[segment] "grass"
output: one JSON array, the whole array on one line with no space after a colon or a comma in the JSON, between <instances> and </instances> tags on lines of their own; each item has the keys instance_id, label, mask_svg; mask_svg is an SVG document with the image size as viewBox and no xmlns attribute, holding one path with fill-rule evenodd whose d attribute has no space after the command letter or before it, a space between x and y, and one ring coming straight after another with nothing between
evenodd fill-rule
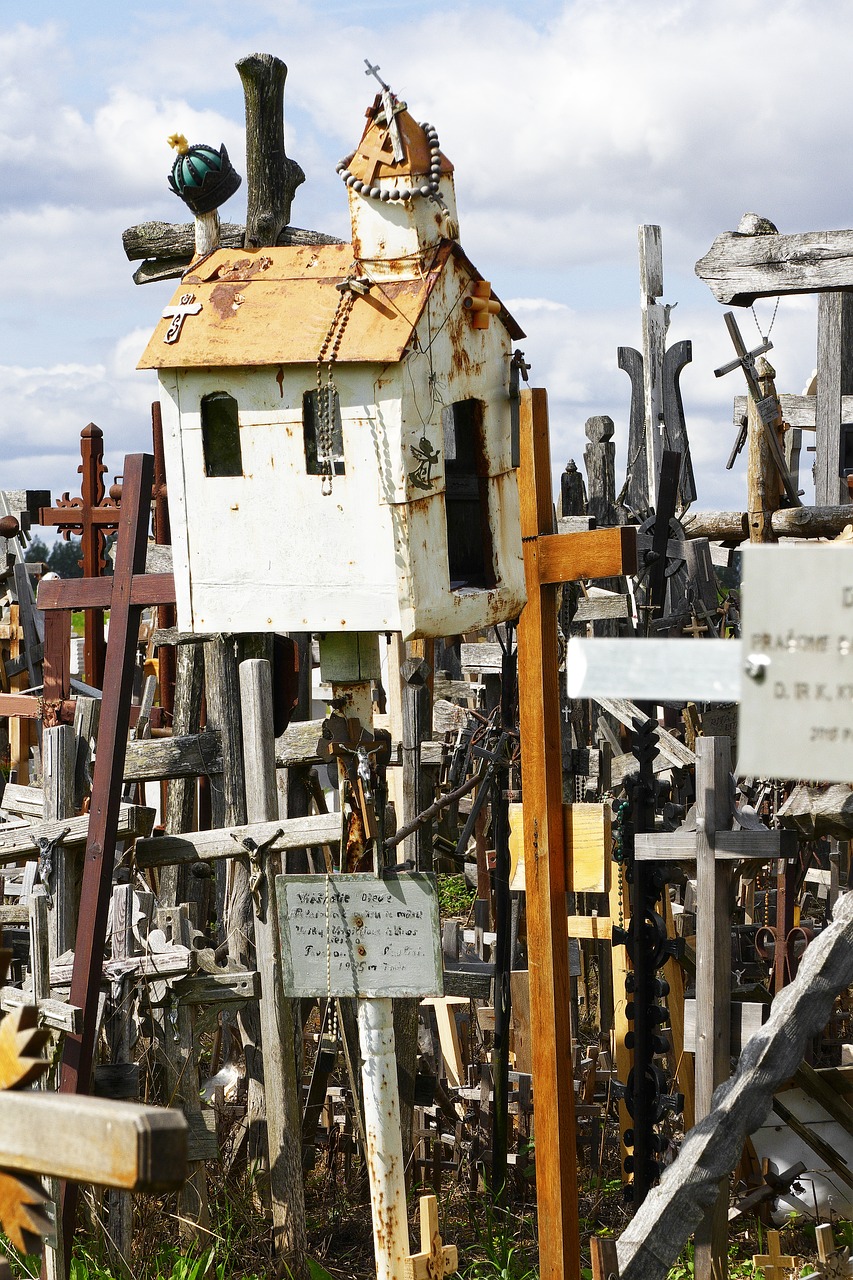
<instances>
[{"instance_id":1,"label":"grass","mask_svg":"<svg viewBox=\"0 0 853 1280\"><path fill-rule=\"evenodd\" d=\"M437 879L438 894L440 914L442 919L453 917L467 917L469 913L476 894L476 890L467 885L464 875L440 875Z\"/></svg>"}]
</instances>

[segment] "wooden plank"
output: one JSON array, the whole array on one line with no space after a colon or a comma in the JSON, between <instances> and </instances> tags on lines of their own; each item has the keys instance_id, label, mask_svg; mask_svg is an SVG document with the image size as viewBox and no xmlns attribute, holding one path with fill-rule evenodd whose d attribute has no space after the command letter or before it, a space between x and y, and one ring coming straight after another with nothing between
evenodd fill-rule
<instances>
[{"instance_id":1,"label":"wooden plank","mask_svg":"<svg viewBox=\"0 0 853 1280\"><path fill-rule=\"evenodd\" d=\"M40 581L37 604L40 610L62 609L115 608L112 593L115 580L114 576L108 578L48 580ZM141 607L158 604L173 604L176 600L173 574L146 574L142 572L134 572L128 586L133 605Z\"/></svg>"},{"instance_id":2,"label":"wooden plank","mask_svg":"<svg viewBox=\"0 0 853 1280\"><path fill-rule=\"evenodd\" d=\"M153 867L240 856L245 856L245 850L240 843L249 837L262 846L271 840L270 849L279 853L291 848L338 843L340 839L340 814L316 814L305 817L251 824L200 832L189 832L174 836L155 837L137 842L135 853L137 865L141 867Z\"/></svg>"},{"instance_id":3,"label":"wooden plank","mask_svg":"<svg viewBox=\"0 0 853 1280\"><path fill-rule=\"evenodd\" d=\"M525 388L521 393L519 410L521 454L519 485L522 543L528 599L518 625L519 704L526 842L525 847L533 1075L538 1105L549 1121L537 1129L536 1183L539 1221L540 1271L543 1280L578 1279L580 1271L574 1090L570 1072L571 1048L565 860L563 853L563 815L555 585L542 585L539 535L551 533L553 514L550 474L551 467L546 392ZM589 539L589 533L565 536Z\"/></svg>"},{"instance_id":4,"label":"wooden plank","mask_svg":"<svg viewBox=\"0 0 853 1280\"><path fill-rule=\"evenodd\" d=\"M692 638L643 639L605 638L587 639L572 636L568 644L566 658L567 689L570 697L614 698L627 697L636 702L685 701L735 702L740 699L742 660L741 640L709 641L700 645Z\"/></svg>"},{"instance_id":5,"label":"wooden plank","mask_svg":"<svg viewBox=\"0 0 853 1280\"><path fill-rule=\"evenodd\" d=\"M186 1175L187 1124L182 1114L175 1110L82 1096L75 1099L73 1107L59 1094L0 1091L0 1166L24 1172L134 1191L164 1191L178 1188Z\"/></svg>"},{"instance_id":6,"label":"wooden plank","mask_svg":"<svg viewBox=\"0 0 853 1280\"><path fill-rule=\"evenodd\" d=\"M299 722L292 722L281 736L276 739L276 763L278 767L298 767L320 763L317 747L322 735L323 720L307 720Z\"/></svg>"},{"instance_id":7,"label":"wooden plank","mask_svg":"<svg viewBox=\"0 0 853 1280\"><path fill-rule=\"evenodd\" d=\"M539 538L537 558L539 581L542 585L589 579L612 577L637 573L636 542L636 529L633 525L567 535L547 534Z\"/></svg>"},{"instance_id":8,"label":"wooden plank","mask_svg":"<svg viewBox=\"0 0 853 1280\"><path fill-rule=\"evenodd\" d=\"M797 833L793 831L739 829L715 831L710 838L716 857L721 860L736 861L752 859L765 860L772 858L795 856L797 847ZM691 860L696 858L697 832L677 830L673 832L639 833L635 837L635 855L639 861Z\"/></svg>"},{"instance_id":9,"label":"wooden plank","mask_svg":"<svg viewBox=\"0 0 853 1280\"><path fill-rule=\"evenodd\" d=\"M223 768L220 734L213 730L205 730L198 733L168 738L132 739L127 746L124 769L124 780L133 782L188 777L221 775Z\"/></svg>"},{"instance_id":10,"label":"wooden plank","mask_svg":"<svg viewBox=\"0 0 853 1280\"><path fill-rule=\"evenodd\" d=\"M695 763L695 754L665 729L658 725L656 732L658 751L678 767L689 767ZM598 697L594 699L602 709L613 716L626 727L631 728L635 719L646 719L635 703L623 698Z\"/></svg>"},{"instance_id":11,"label":"wooden plank","mask_svg":"<svg viewBox=\"0 0 853 1280\"><path fill-rule=\"evenodd\" d=\"M831 1170L849 1186L853 1188L853 1172L835 1149L815 1132L813 1127L802 1122L778 1097L774 1097L771 1108L805 1144L810 1147Z\"/></svg>"},{"instance_id":12,"label":"wooden plank","mask_svg":"<svg viewBox=\"0 0 853 1280\"><path fill-rule=\"evenodd\" d=\"M695 272L710 288L717 300L727 305L747 306L760 297L834 291L853 287L853 230L792 234L744 235L728 232L717 237L709 250L696 264Z\"/></svg>"},{"instance_id":13,"label":"wooden plank","mask_svg":"<svg viewBox=\"0 0 853 1280\"><path fill-rule=\"evenodd\" d=\"M63 1001L51 999L41 999L39 1003L39 1009L45 1020L52 1028L68 1033L79 1033L82 1026L82 1010ZM11 1012L21 1007L32 1003L32 994L15 987L5 987L0 990L0 1008L4 1012ZM26 919L28 909L21 908ZM1 915L0 920L5 920Z\"/></svg>"},{"instance_id":14,"label":"wooden plank","mask_svg":"<svg viewBox=\"0 0 853 1280\"><path fill-rule=\"evenodd\" d=\"M568 915L567 920L568 937L579 939L591 939L612 940L612 921L608 917L598 916Z\"/></svg>"},{"instance_id":15,"label":"wooden plank","mask_svg":"<svg viewBox=\"0 0 853 1280\"><path fill-rule=\"evenodd\" d=\"M789 427L813 431L816 427L816 395L804 395L781 394L779 398L783 419ZM733 407L733 422L739 426L741 418L747 414L747 396L734 396ZM843 422L853 422L853 395L841 395L841 416Z\"/></svg>"},{"instance_id":16,"label":"wooden plank","mask_svg":"<svg viewBox=\"0 0 853 1280\"><path fill-rule=\"evenodd\" d=\"M598 803L563 805L563 854L566 861L567 882L571 892L604 893L609 891L611 864L611 819L608 805ZM512 806L510 843L511 859L511 886L514 891L524 891L526 887L525 841L525 820L523 806Z\"/></svg>"},{"instance_id":17,"label":"wooden plank","mask_svg":"<svg viewBox=\"0 0 853 1280\"><path fill-rule=\"evenodd\" d=\"M89 827L89 815L82 815L78 817L55 821L43 821L23 827L14 827L7 831L4 825L0 825L0 864L17 861L39 852L38 840L44 838L50 840L60 835L65 828L69 828L68 833L63 839L63 845L73 847L85 844ZM150 833L155 815L154 810L141 806L122 804L120 809L115 839L121 839Z\"/></svg>"},{"instance_id":18,"label":"wooden plank","mask_svg":"<svg viewBox=\"0 0 853 1280\"><path fill-rule=\"evenodd\" d=\"M215 1006L230 1003L236 1003L258 998L260 994L260 975L254 971L231 971L219 974L201 973L180 980L173 985L173 989L180 1002L189 1005Z\"/></svg>"},{"instance_id":19,"label":"wooden plank","mask_svg":"<svg viewBox=\"0 0 853 1280\"><path fill-rule=\"evenodd\" d=\"M827 1113L849 1133L853 1136L853 1108L835 1087L809 1064L805 1061L797 1068L791 1083L801 1088L821 1105Z\"/></svg>"}]
</instances>

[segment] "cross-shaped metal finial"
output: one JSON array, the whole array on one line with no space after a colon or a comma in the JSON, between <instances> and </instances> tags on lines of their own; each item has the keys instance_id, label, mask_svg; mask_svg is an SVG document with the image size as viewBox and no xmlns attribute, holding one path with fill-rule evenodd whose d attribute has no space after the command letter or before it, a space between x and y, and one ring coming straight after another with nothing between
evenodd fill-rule
<instances>
[{"instance_id":1,"label":"cross-shaped metal finial","mask_svg":"<svg viewBox=\"0 0 853 1280\"><path fill-rule=\"evenodd\" d=\"M369 76L372 75L376 78L383 90L390 91L390 86L382 80L381 76L378 74L380 69L379 64L373 65L369 62L369 59L365 58L364 60L366 67L365 75Z\"/></svg>"}]
</instances>

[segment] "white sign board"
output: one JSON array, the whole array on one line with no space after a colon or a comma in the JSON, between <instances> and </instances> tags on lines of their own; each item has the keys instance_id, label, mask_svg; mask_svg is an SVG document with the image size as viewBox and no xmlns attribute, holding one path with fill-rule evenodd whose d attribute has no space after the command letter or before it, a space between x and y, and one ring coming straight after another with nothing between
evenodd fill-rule
<instances>
[{"instance_id":1,"label":"white sign board","mask_svg":"<svg viewBox=\"0 0 853 1280\"><path fill-rule=\"evenodd\" d=\"M753 545L743 549L742 625L744 673L741 696L738 771L743 774L794 779L847 782L853 780L853 547L842 545Z\"/></svg>"},{"instance_id":2,"label":"white sign board","mask_svg":"<svg viewBox=\"0 0 853 1280\"><path fill-rule=\"evenodd\" d=\"M633 701L670 702L736 702L741 694L741 644L736 641L684 639L572 639L568 642L566 658L567 688L569 697L594 698L628 698Z\"/></svg>"},{"instance_id":3,"label":"white sign board","mask_svg":"<svg viewBox=\"0 0 853 1280\"><path fill-rule=\"evenodd\" d=\"M433 876L410 873L379 879L367 874L283 875L276 878L284 991L290 997L323 996L406 997L443 995L443 977L437 892Z\"/></svg>"}]
</instances>

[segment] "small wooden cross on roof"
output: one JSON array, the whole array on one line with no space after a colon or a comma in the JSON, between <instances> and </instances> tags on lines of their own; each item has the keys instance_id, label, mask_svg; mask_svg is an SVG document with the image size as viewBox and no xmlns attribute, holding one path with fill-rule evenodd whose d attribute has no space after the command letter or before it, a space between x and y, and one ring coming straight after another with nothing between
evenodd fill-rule
<instances>
[{"instance_id":1,"label":"small wooden cross on roof","mask_svg":"<svg viewBox=\"0 0 853 1280\"><path fill-rule=\"evenodd\" d=\"M765 1280L786 1280L786 1275L797 1267L797 1257L782 1254L780 1244L780 1232L771 1229L768 1233L768 1255L753 1255L753 1263L755 1267L760 1267L764 1274Z\"/></svg>"},{"instance_id":2,"label":"small wooden cross on roof","mask_svg":"<svg viewBox=\"0 0 853 1280\"><path fill-rule=\"evenodd\" d=\"M443 1244L439 1229L437 1203L435 1195L428 1195L420 1197L420 1223L421 1251L404 1260L404 1280L439 1280L456 1272L458 1268L458 1252L456 1246Z\"/></svg>"}]
</instances>

